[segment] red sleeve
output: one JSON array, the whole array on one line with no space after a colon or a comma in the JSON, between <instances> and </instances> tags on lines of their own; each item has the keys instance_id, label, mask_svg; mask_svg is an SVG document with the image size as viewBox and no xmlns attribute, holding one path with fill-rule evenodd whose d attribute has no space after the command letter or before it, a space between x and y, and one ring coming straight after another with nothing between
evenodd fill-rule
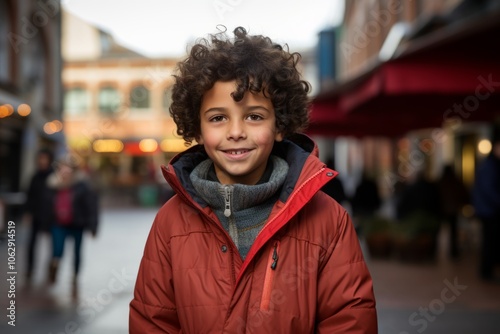
<instances>
[{"instance_id":1,"label":"red sleeve","mask_svg":"<svg viewBox=\"0 0 500 334\"><path fill-rule=\"evenodd\" d=\"M325 256L325 264L318 276L318 296L317 333L375 334L378 332L375 302L371 277L363 257L358 238L350 218L344 209L333 211L329 218L334 222L340 221L334 229L337 233Z\"/></svg>"}]
</instances>

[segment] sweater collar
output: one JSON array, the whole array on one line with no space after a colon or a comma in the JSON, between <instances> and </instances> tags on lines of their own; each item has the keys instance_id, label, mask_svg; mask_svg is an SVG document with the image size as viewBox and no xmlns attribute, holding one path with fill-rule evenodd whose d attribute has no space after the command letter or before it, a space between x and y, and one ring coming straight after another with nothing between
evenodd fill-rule
<instances>
[{"instance_id":1,"label":"sweater collar","mask_svg":"<svg viewBox=\"0 0 500 334\"><path fill-rule=\"evenodd\" d=\"M209 178L210 173L213 163L210 159L205 160L195 167L193 171L190 175L190 180L198 195L215 210L224 210L224 216L229 217L232 213L256 206L264 202L273 196L283 184L288 172L289 167L286 161L276 156L270 156L267 170L270 171L269 179L266 183L266 172L260 182L255 185L234 184L230 185L224 185L215 180Z\"/></svg>"}]
</instances>

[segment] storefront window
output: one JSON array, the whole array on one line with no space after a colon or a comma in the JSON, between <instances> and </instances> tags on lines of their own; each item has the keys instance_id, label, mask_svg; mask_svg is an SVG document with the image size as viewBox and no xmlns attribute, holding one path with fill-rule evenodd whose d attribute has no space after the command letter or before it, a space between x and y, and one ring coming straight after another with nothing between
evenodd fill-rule
<instances>
[{"instance_id":1,"label":"storefront window","mask_svg":"<svg viewBox=\"0 0 500 334\"><path fill-rule=\"evenodd\" d=\"M146 87L142 85L138 85L138 86L133 87L130 94L130 104L131 108L140 109L146 109L150 107L150 96L149 91Z\"/></svg>"},{"instance_id":2,"label":"storefront window","mask_svg":"<svg viewBox=\"0 0 500 334\"><path fill-rule=\"evenodd\" d=\"M74 88L70 89L65 92L64 101L64 110L65 114L75 116L82 115L86 114L89 109L90 105L90 95L88 91L82 88L78 87L79 88Z\"/></svg>"},{"instance_id":3,"label":"storefront window","mask_svg":"<svg viewBox=\"0 0 500 334\"><path fill-rule=\"evenodd\" d=\"M102 114L109 115L113 115L118 113L121 101L121 97L119 92L116 88L112 87L102 87L99 92L99 109Z\"/></svg>"}]
</instances>

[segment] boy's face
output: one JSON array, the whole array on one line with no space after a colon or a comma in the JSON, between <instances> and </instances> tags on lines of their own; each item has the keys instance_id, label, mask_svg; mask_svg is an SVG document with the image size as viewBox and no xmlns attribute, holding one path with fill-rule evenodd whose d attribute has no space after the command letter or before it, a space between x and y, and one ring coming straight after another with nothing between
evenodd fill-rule
<instances>
[{"instance_id":1,"label":"boy's face","mask_svg":"<svg viewBox=\"0 0 500 334\"><path fill-rule=\"evenodd\" d=\"M198 143L203 144L208 155L214 163L216 174L221 184L233 184L237 183L251 185L257 183L264 173L275 140L280 141L284 138L276 129L275 114L271 100L262 94L254 94L247 92L241 101L235 102L230 94L236 89L235 81L224 82L219 81L203 95L200 109L201 133L197 139Z\"/></svg>"}]
</instances>

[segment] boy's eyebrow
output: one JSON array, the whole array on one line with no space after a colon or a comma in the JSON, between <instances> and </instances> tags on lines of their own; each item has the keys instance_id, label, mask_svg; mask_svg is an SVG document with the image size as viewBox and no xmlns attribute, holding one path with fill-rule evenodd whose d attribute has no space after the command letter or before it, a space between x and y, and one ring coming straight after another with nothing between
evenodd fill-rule
<instances>
[{"instance_id":1,"label":"boy's eyebrow","mask_svg":"<svg viewBox=\"0 0 500 334\"><path fill-rule=\"evenodd\" d=\"M208 109L202 112L205 114L205 113L214 112L218 112L222 111L223 112L227 111L227 108L221 107L213 107Z\"/></svg>"},{"instance_id":2,"label":"boy's eyebrow","mask_svg":"<svg viewBox=\"0 0 500 334\"><path fill-rule=\"evenodd\" d=\"M263 109L267 111L268 113L270 110L268 108L263 105L257 105L253 106L250 106L245 109L248 111L252 111L258 109Z\"/></svg>"},{"instance_id":3,"label":"boy's eyebrow","mask_svg":"<svg viewBox=\"0 0 500 334\"><path fill-rule=\"evenodd\" d=\"M263 109L268 112L270 112L270 110L266 107L263 105L253 105L251 106L245 107L245 111L253 111L259 109ZM226 112L227 110L227 108L223 107L213 107L208 109L203 112L205 114L211 112Z\"/></svg>"}]
</instances>

